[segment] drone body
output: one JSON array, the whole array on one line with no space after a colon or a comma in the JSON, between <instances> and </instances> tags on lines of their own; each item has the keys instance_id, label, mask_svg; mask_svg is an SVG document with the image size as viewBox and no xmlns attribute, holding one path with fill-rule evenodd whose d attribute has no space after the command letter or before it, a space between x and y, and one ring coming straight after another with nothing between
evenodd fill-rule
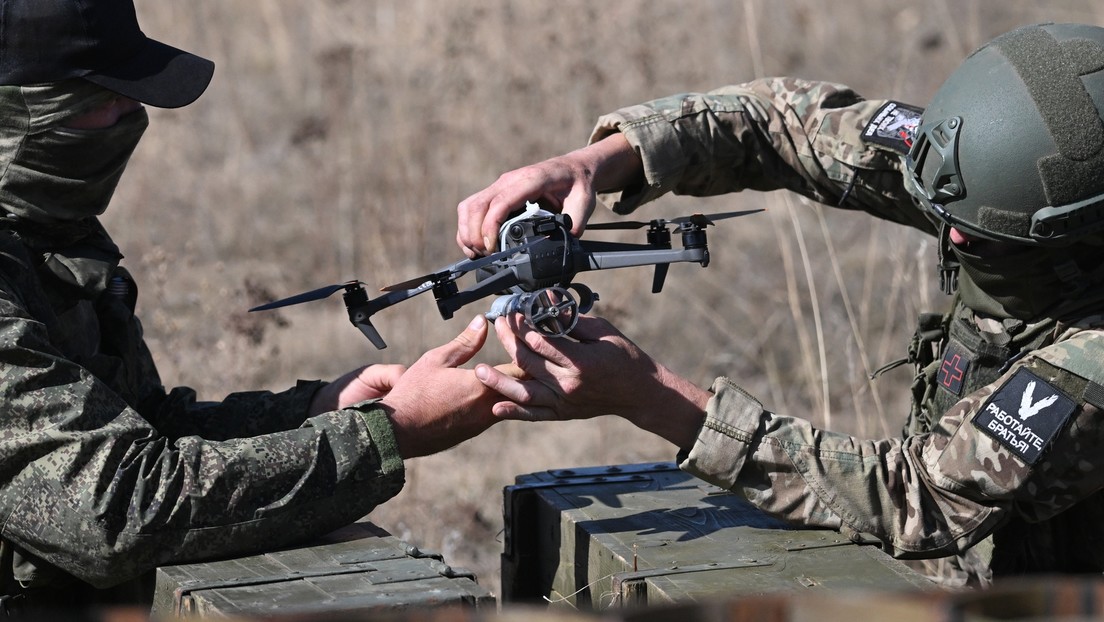
<instances>
[{"instance_id":1,"label":"drone body","mask_svg":"<svg viewBox=\"0 0 1104 622\"><path fill-rule=\"evenodd\" d=\"M652 292L660 292L670 263L691 262L707 267L709 259L705 228L718 219L744 215L763 210L754 210L706 216L698 215L670 220L635 221L591 224L589 230L647 228L647 244L584 240L571 235L571 218L531 207L503 224L500 233L500 251L485 257L457 262L439 271L384 288L381 297L369 298L361 281L353 281L329 286L256 307L249 311L266 310L320 299L344 289L344 300L350 321L380 350L387 346L369 319L377 312L427 291L432 291L442 318L449 319L463 306L491 295L498 295L487 315L489 319L510 313L522 313L533 328L549 336L564 336L572 330L579 313L586 313L599 298L588 287L572 281L579 272L647 265L656 266ZM461 290L457 280L469 272L475 272L476 284ZM681 235L681 248L671 248L672 224Z\"/></svg>"}]
</instances>

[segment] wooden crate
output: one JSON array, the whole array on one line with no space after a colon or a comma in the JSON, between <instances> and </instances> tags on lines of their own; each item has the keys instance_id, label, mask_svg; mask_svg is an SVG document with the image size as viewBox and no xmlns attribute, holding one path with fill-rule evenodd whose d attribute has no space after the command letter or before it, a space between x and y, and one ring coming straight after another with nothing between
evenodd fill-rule
<instances>
[{"instance_id":1,"label":"wooden crate","mask_svg":"<svg viewBox=\"0 0 1104 622\"><path fill-rule=\"evenodd\" d=\"M342 615L389 612L404 609L449 606L495 610L495 599L491 593L479 585L470 573L449 567L438 555L427 554L399 540L372 523L360 521L305 546L228 560L162 567L157 570L152 618L157 619L176 617L259 617L301 615Z\"/></svg>"},{"instance_id":2,"label":"wooden crate","mask_svg":"<svg viewBox=\"0 0 1104 622\"><path fill-rule=\"evenodd\" d=\"M932 583L871 544L855 544L835 531L795 529L759 511L742 498L682 472L672 463L652 463L549 471L519 476L504 492L505 545L502 560L502 603L547 601L585 610L634 605L650 605L766 594L848 590L909 591L932 589Z\"/></svg>"}]
</instances>

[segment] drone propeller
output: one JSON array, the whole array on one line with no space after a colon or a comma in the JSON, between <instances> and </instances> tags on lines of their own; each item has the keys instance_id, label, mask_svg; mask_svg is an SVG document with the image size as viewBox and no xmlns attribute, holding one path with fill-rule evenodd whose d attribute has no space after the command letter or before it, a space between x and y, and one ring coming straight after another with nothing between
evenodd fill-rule
<instances>
[{"instance_id":1,"label":"drone propeller","mask_svg":"<svg viewBox=\"0 0 1104 622\"><path fill-rule=\"evenodd\" d=\"M706 215L698 214L670 219L656 219L649 221L617 221L588 224L586 229L593 230L602 230L637 229L650 226L663 227L670 225L680 225L686 223L692 224L702 227L714 224L714 221L747 215L763 211L763 209L754 209L732 212L718 213Z\"/></svg>"},{"instance_id":2,"label":"drone propeller","mask_svg":"<svg viewBox=\"0 0 1104 622\"><path fill-rule=\"evenodd\" d=\"M450 280L499 260L513 255L532 246L545 238L541 238L522 245L510 248L493 254L478 258L461 260L441 270L382 288L381 291L393 291L413 289L424 285L428 282L437 282L443 280Z\"/></svg>"},{"instance_id":3,"label":"drone propeller","mask_svg":"<svg viewBox=\"0 0 1104 622\"><path fill-rule=\"evenodd\" d=\"M324 299L343 289L350 291L361 286L362 282L356 280L352 280L344 283L327 286L268 303L249 309L249 312L268 310L293 305Z\"/></svg>"}]
</instances>

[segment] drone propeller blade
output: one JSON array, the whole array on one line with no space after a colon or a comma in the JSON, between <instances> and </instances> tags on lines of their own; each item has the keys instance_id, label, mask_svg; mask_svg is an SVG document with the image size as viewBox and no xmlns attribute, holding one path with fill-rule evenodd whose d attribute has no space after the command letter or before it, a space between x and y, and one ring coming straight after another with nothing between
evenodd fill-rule
<instances>
[{"instance_id":1,"label":"drone propeller blade","mask_svg":"<svg viewBox=\"0 0 1104 622\"><path fill-rule=\"evenodd\" d=\"M532 246L546 238L542 238L489 255L474 259L465 259L450 265L441 270L382 288L381 291L396 291L416 288L430 281L435 281L448 278L455 274L457 277L466 273L515 254Z\"/></svg>"},{"instance_id":2,"label":"drone propeller blade","mask_svg":"<svg viewBox=\"0 0 1104 622\"><path fill-rule=\"evenodd\" d=\"M433 273L384 287L380 291L388 292L395 291L407 290L416 288L424 284L428 281L431 281L441 273Z\"/></svg>"},{"instance_id":3,"label":"drone propeller blade","mask_svg":"<svg viewBox=\"0 0 1104 622\"><path fill-rule=\"evenodd\" d=\"M707 215L698 214L670 219L657 219L649 221L617 221L588 224L586 228L594 230L640 229L649 226L679 225L685 223L691 223L700 226L713 225L714 221L741 216L764 211L764 209L754 209L741 211L711 214Z\"/></svg>"},{"instance_id":4,"label":"drone propeller blade","mask_svg":"<svg viewBox=\"0 0 1104 622\"><path fill-rule=\"evenodd\" d=\"M673 219L667 222L673 224L691 223L700 226L714 225L715 221L742 216L765 211L763 208L756 209L721 213L707 214L709 215L697 214Z\"/></svg>"},{"instance_id":5,"label":"drone propeller blade","mask_svg":"<svg viewBox=\"0 0 1104 622\"><path fill-rule=\"evenodd\" d=\"M594 230L626 230L643 228L657 222L663 221L610 221L612 222L592 223L587 225L587 229Z\"/></svg>"},{"instance_id":6,"label":"drone propeller blade","mask_svg":"<svg viewBox=\"0 0 1104 622\"><path fill-rule=\"evenodd\" d=\"M350 281L345 283L327 286L286 298L268 303L249 309L249 312L268 310L308 302L324 299L341 290L359 285L359 281Z\"/></svg>"},{"instance_id":7,"label":"drone propeller blade","mask_svg":"<svg viewBox=\"0 0 1104 622\"><path fill-rule=\"evenodd\" d=\"M665 280L670 264L655 264L655 272L653 278L652 293L660 293L664 284Z\"/></svg>"}]
</instances>

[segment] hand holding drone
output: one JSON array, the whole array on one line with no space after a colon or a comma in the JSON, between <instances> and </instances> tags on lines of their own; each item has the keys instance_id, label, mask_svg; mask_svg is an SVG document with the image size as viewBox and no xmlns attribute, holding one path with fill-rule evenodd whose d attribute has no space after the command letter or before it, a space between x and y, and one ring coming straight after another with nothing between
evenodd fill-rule
<instances>
[{"instance_id":1,"label":"hand holding drone","mask_svg":"<svg viewBox=\"0 0 1104 622\"><path fill-rule=\"evenodd\" d=\"M491 295L498 295L486 316L491 319L510 313L521 312L531 327L548 336L565 336L574 328L579 313L588 312L599 296L573 279L579 272L655 264L652 293L661 291L670 263L691 262L707 267L709 259L705 228L718 220L763 211L751 210L705 216L700 214L668 220L628 221L589 224L587 230L647 228L647 242L643 244L582 240L571 235L571 218L563 214L552 214L530 203L522 213L506 221L500 229L500 250L488 256L456 262L438 271L383 288L381 297L370 299L361 281L355 280L318 289L249 309L260 311L323 299L341 290L350 321L380 350L387 346L369 319L377 312L427 291L433 291L441 317L449 320L457 310L470 303ZM461 290L456 281L469 272L474 272L476 284ZM672 233L681 235L681 248L672 248Z\"/></svg>"}]
</instances>

